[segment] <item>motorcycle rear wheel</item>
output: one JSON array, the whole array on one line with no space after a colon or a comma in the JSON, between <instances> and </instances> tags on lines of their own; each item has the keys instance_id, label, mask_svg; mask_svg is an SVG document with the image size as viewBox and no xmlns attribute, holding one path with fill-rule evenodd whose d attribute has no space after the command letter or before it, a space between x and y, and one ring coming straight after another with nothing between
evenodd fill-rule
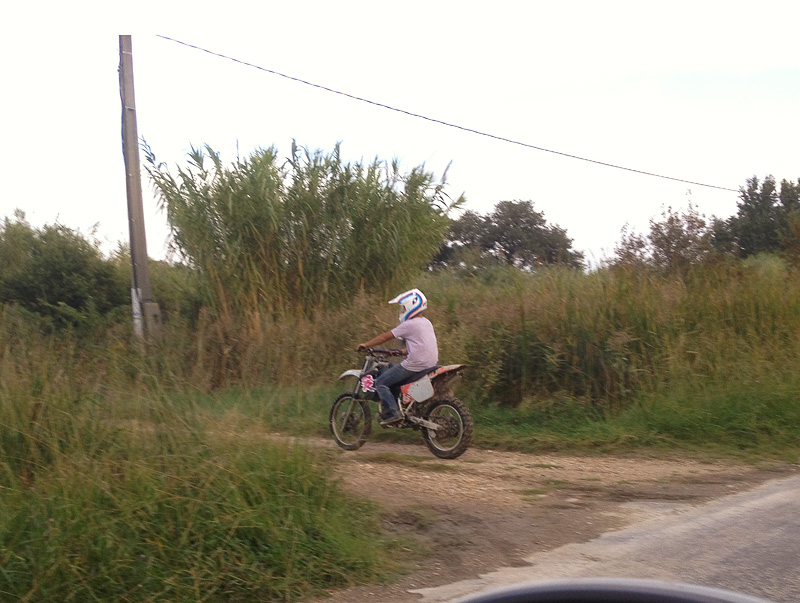
<instances>
[{"instance_id":1,"label":"motorcycle rear wheel","mask_svg":"<svg viewBox=\"0 0 800 603\"><path fill-rule=\"evenodd\" d=\"M367 401L358 399L351 393L344 393L337 397L332 406L330 413L329 424L331 432L337 444L345 450L357 450L365 443L371 431L372 423L371 410Z\"/></svg>"},{"instance_id":2,"label":"motorcycle rear wheel","mask_svg":"<svg viewBox=\"0 0 800 603\"><path fill-rule=\"evenodd\" d=\"M424 428L422 430L423 439L430 450L435 456L445 459L455 459L465 452L471 442L473 434L473 420L467 406L460 400L453 398L433 401L426 410L425 419L435 423L440 426L439 430Z\"/></svg>"}]
</instances>

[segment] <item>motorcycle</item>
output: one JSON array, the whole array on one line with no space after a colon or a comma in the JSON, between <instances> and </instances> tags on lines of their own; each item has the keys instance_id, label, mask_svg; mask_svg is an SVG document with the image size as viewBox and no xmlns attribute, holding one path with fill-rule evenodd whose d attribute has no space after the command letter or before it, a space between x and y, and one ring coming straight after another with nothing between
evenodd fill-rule
<instances>
[{"instance_id":1,"label":"motorcycle","mask_svg":"<svg viewBox=\"0 0 800 603\"><path fill-rule=\"evenodd\" d=\"M445 459L454 459L464 453L471 443L473 432L473 419L466 405L452 394L452 383L466 367L463 363L436 367L422 374L415 374L409 382L390 388L397 401L403 417L402 421L382 427L387 429L408 428L421 431L424 442L435 456ZM363 446L371 432L372 420L371 403L380 404L380 399L374 385L377 378L382 372L390 367L389 357L402 355L399 350L372 348L367 350L362 368L348 370L339 375L339 380L355 377L357 381L352 391L339 395L333 403L330 414L330 430L337 444L345 450L356 450Z\"/></svg>"}]
</instances>

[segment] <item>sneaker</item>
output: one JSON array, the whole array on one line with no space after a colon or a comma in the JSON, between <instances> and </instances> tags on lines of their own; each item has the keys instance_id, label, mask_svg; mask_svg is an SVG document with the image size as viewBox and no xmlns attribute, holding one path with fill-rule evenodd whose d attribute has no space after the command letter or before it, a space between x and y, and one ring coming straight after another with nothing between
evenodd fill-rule
<instances>
[{"instance_id":1,"label":"sneaker","mask_svg":"<svg viewBox=\"0 0 800 603\"><path fill-rule=\"evenodd\" d=\"M387 414L386 417L381 416L379 423L381 426L385 426L393 424L403 420L403 415L398 412Z\"/></svg>"},{"instance_id":2,"label":"sneaker","mask_svg":"<svg viewBox=\"0 0 800 603\"><path fill-rule=\"evenodd\" d=\"M400 410L396 401L391 405L386 404L383 400L381 400L379 418L379 424L382 426L393 424L402 420L403 420L403 415Z\"/></svg>"}]
</instances>

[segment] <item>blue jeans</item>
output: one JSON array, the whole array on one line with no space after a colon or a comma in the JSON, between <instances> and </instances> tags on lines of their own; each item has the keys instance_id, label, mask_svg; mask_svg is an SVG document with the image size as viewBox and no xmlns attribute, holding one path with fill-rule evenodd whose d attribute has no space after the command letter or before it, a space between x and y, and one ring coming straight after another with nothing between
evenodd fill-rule
<instances>
[{"instance_id":1,"label":"blue jeans","mask_svg":"<svg viewBox=\"0 0 800 603\"><path fill-rule=\"evenodd\" d=\"M382 409L385 414L389 412L393 415L399 411L397 402L390 390L391 387L406 380L416 373L413 371L409 371L399 363L394 365L382 373L375 381L375 386L382 403Z\"/></svg>"}]
</instances>

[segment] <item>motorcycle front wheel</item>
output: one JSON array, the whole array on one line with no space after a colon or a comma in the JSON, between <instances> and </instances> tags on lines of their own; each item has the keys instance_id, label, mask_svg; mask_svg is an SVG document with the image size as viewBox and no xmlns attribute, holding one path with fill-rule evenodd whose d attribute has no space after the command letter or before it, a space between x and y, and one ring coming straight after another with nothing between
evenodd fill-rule
<instances>
[{"instance_id":1,"label":"motorcycle front wheel","mask_svg":"<svg viewBox=\"0 0 800 603\"><path fill-rule=\"evenodd\" d=\"M454 459L464 453L471 443L473 432L473 420L467 406L458 399L435 400L427 407L425 419L438 425L439 429L422 428L422 433L424 441L432 453L439 458L448 459Z\"/></svg>"},{"instance_id":2,"label":"motorcycle front wheel","mask_svg":"<svg viewBox=\"0 0 800 603\"><path fill-rule=\"evenodd\" d=\"M371 431L372 424L371 415L371 410L367 401L358 399L351 393L344 393L337 397L331 408L329 423L332 435L339 446L346 450L357 450L365 443Z\"/></svg>"}]
</instances>

